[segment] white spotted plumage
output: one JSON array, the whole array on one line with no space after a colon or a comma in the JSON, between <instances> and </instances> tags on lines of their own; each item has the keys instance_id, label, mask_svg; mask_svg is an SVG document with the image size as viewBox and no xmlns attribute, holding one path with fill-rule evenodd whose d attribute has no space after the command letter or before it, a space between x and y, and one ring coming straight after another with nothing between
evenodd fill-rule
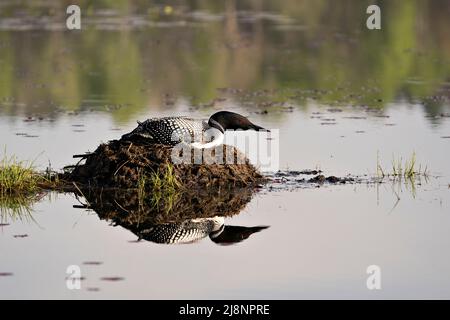
<instances>
[{"instance_id":1,"label":"white spotted plumage","mask_svg":"<svg viewBox=\"0 0 450 320\"><path fill-rule=\"evenodd\" d=\"M147 229L140 231L139 236L144 239L158 243L174 244L191 243L206 237L212 233L223 229L224 221L224 217L217 216L210 218L203 218L191 219L178 223L170 223L158 225L155 225Z\"/></svg>"},{"instance_id":2,"label":"white spotted plumage","mask_svg":"<svg viewBox=\"0 0 450 320\"><path fill-rule=\"evenodd\" d=\"M124 135L125 138L129 138L139 136L157 143L174 146L183 141L187 142L196 148L209 148L221 144L223 140L223 134L218 130L209 126L208 122L204 120L200 120L184 117L165 117L161 118L152 118L140 123L138 127L128 134Z\"/></svg>"}]
</instances>

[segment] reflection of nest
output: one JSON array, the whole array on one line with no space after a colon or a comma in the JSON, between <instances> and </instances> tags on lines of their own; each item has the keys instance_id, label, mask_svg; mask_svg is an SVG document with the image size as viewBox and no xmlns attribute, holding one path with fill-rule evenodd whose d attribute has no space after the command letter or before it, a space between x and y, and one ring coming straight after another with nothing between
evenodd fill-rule
<instances>
[{"instance_id":1,"label":"reflection of nest","mask_svg":"<svg viewBox=\"0 0 450 320\"><path fill-rule=\"evenodd\" d=\"M63 180L91 186L121 188L136 188L141 175L149 176L157 172L163 172L168 164L172 164L172 148L156 144L139 144L123 141L113 140L106 144L100 145L94 153L87 155L85 164L79 165L70 173L63 176ZM243 154L233 147L223 145L223 163L230 159L226 157L231 155L235 159L234 164L203 164L207 162L200 164L179 164L173 165L174 174L184 188L218 186L248 186L258 184L264 180L254 166L250 164ZM207 161L216 155L204 150L203 157ZM192 151L192 160L195 155Z\"/></svg>"},{"instance_id":2,"label":"reflection of nest","mask_svg":"<svg viewBox=\"0 0 450 320\"><path fill-rule=\"evenodd\" d=\"M83 191L89 207L95 211L101 219L105 219L129 229L133 229L148 224L159 224L173 222L180 222L187 219L204 218L210 218L216 216L221 216L226 217L238 214L252 198L252 189L240 189L232 191L218 190L212 192L186 191L182 193L164 194L155 193L146 195L143 200L138 192L134 191L114 190L103 191L90 189Z\"/></svg>"},{"instance_id":3,"label":"reflection of nest","mask_svg":"<svg viewBox=\"0 0 450 320\"><path fill-rule=\"evenodd\" d=\"M174 244L179 243L190 243L209 236L212 241L218 244L225 245L237 243L247 239L251 235L267 228L266 226L245 227L241 226L229 226L224 224L224 218L238 214L252 198L252 188L241 189L232 191L198 192L190 191L173 194L151 194L145 195L143 200L137 191L131 192L116 190L101 191L92 189L86 189L83 195L88 203L87 207L93 209L101 219L107 220L115 225L119 225L130 231L142 239L158 243Z\"/></svg>"}]
</instances>

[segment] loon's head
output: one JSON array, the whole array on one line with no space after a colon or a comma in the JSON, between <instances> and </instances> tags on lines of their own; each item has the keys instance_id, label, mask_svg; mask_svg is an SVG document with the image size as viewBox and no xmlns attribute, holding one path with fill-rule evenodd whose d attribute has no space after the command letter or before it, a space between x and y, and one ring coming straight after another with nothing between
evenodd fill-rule
<instances>
[{"instance_id":1,"label":"loon's head","mask_svg":"<svg viewBox=\"0 0 450 320\"><path fill-rule=\"evenodd\" d=\"M219 130L223 133L226 130L249 130L264 131L269 132L269 130L254 124L245 117L239 114L233 112L225 111L221 111L212 115L209 119L208 124L213 127Z\"/></svg>"},{"instance_id":2,"label":"loon's head","mask_svg":"<svg viewBox=\"0 0 450 320\"><path fill-rule=\"evenodd\" d=\"M219 245L230 245L238 243L250 237L254 233L256 233L268 228L270 226L264 226L248 227L238 226L222 225L218 230L211 232L209 236L212 241Z\"/></svg>"}]
</instances>

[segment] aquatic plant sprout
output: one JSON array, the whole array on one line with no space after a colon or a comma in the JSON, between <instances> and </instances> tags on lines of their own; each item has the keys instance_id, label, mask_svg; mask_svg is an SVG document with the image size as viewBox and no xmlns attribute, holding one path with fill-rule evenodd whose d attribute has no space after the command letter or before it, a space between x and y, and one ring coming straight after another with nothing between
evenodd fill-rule
<instances>
[{"instance_id":1,"label":"aquatic plant sprout","mask_svg":"<svg viewBox=\"0 0 450 320\"><path fill-rule=\"evenodd\" d=\"M416 158L416 154L417 153L413 152L410 158L403 161L402 157L398 158L393 157L391 164L391 172L383 169L379 155L377 151L377 161L376 176L382 178L387 177L400 178L413 179L416 177L421 176L428 177L428 167L426 166L422 170L422 164L417 167Z\"/></svg>"}]
</instances>

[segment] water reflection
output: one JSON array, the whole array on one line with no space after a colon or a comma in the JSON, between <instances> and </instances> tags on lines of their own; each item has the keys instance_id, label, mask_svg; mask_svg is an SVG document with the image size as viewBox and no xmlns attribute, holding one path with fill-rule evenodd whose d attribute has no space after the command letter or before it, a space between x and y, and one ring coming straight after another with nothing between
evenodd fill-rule
<instances>
[{"instance_id":1,"label":"water reflection","mask_svg":"<svg viewBox=\"0 0 450 320\"><path fill-rule=\"evenodd\" d=\"M214 243L221 245L229 245L238 243L248 238L254 233L259 232L269 227L267 226L262 226L250 227L225 225L225 218L217 216L212 218L207 218L191 219L176 223L153 225L148 228L132 231L142 239L156 243L169 244L175 244L192 243L209 236Z\"/></svg>"},{"instance_id":2,"label":"water reflection","mask_svg":"<svg viewBox=\"0 0 450 320\"><path fill-rule=\"evenodd\" d=\"M0 194L0 226L5 224L9 224L9 222L15 222L19 221L26 222L36 222L33 216L33 206L40 201L45 198L47 194L45 192L41 192L36 194L12 195Z\"/></svg>"},{"instance_id":3,"label":"water reflection","mask_svg":"<svg viewBox=\"0 0 450 320\"><path fill-rule=\"evenodd\" d=\"M81 32L64 32L51 27L55 24L65 26L64 8L59 1L48 1L32 5L8 3L2 5L0 35L0 114L59 117L61 112L110 111L117 122L128 122L147 108L161 110L187 104L192 108L209 109L228 103L223 98L253 109L266 109L269 104L286 103L302 108L313 102L330 105L366 105L379 108L387 107L391 101L400 99L423 104L431 115L437 115L449 104L450 46L448 11L449 1L379 1L383 14L383 32L371 32L364 27L366 2L362 1L279 1L238 1L228 0L221 3L196 1L173 7L169 15L158 2L138 3L133 1L103 2L78 1L84 11L85 23ZM216 88L239 88L249 95L224 95Z\"/></svg>"},{"instance_id":4,"label":"water reflection","mask_svg":"<svg viewBox=\"0 0 450 320\"><path fill-rule=\"evenodd\" d=\"M242 241L248 238L253 234L268 228L268 226L234 226L225 224L225 218L240 214L247 204L252 199L253 193L252 189L202 191L178 193L174 194L160 194L156 193L143 196L137 192L122 190L111 190L107 191L88 189L77 193L85 197L86 204L73 206L84 209L89 208L96 212L100 218L109 221L115 226L121 226L135 234L139 239L164 244L172 244L193 243L208 237L215 243L221 245L231 245Z\"/></svg>"},{"instance_id":5,"label":"water reflection","mask_svg":"<svg viewBox=\"0 0 450 320\"><path fill-rule=\"evenodd\" d=\"M268 226L238 226L225 224L226 218L240 214L252 198L254 193L252 189L245 188L236 190L216 190L166 194L159 193L149 194L142 196L138 191L113 189L108 190L98 189L77 189L73 193L80 203L72 206L76 208L93 210L98 215L100 219L109 221L113 226L121 226L130 231L138 237L138 241L144 240L162 244L180 244L193 243L208 237L215 243L219 245L232 245L247 239L253 234L268 228ZM43 192L38 194L25 196L0 196L0 226L5 226L11 223L20 221L40 225L33 217L35 205L45 198L51 202L52 193Z\"/></svg>"}]
</instances>

